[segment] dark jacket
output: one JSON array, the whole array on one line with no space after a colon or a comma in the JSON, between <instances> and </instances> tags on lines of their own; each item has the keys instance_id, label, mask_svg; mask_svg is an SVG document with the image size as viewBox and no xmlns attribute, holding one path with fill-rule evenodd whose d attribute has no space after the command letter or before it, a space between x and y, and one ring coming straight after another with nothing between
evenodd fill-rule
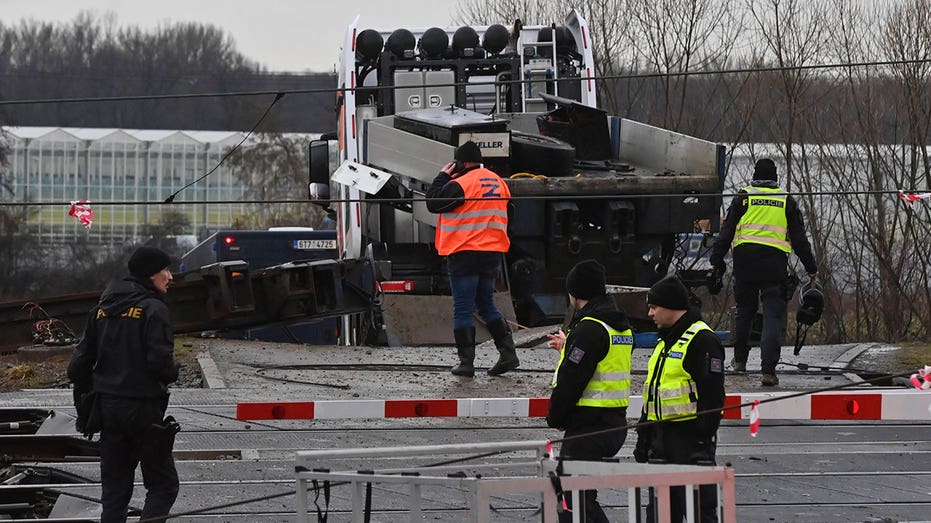
<instances>
[{"instance_id":1,"label":"dark jacket","mask_svg":"<svg viewBox=\"0 0 931 523\"><path fill-rule=\"evenodd\" d=\"M448 274L456 276L494 273L499 268L502 258L501 253L482 251L459 251L446 257ZM435 178L431 186L426 193L426 205L429 212L437 214L451 211L465 203L465 195L462 186L458 183L451 183L452 177L441 170ZM456 173L457 177L479 167L473 166ZM509 215L512 207L509 203Z\"/></svg>"},{"instance_id":2,"label":"dark jacket","mask_svg":"<svg viewBox=\"0 0 931 523\"><path fill-rule=\"evenodd\" d=\"M137 398L164 398L167 393L167 386L178 379L178 368L173 357L173 339L168 308L151 284L131 277L112 282L103 293L97 306L90 311L83 338L74 350L67 374L75 386L85 388L91 382L96 392L115 396Z\"/></svg>"},{"instance_id":3,"label":"dark jacket","mask_svg":"<svg viewBox=\"0 0 931 523\"><path fill-rule=\"evenodd\" d=\"M696 384L698 397L697 406L698 411L712 411L691 420L660 423L637 429L638 435L638 448L652 444L653 457L668 457L672 451L667 452L660 443L666 441L685 440L710 443L714 438L719 425L725 400L724 377L724 349L717 335L710 331L701 331L695 335L688 347L683 364L684 369ZM659 330L658 335L663 341L666 347L671 347L693 323L701 319L699 312L693 309L685 313L672 327ZM645 410L641 415L640 422L645 422L647 418Z\"/></svg>"},{"instance_id":4,"label":"dark jacket","mask_svg":"<svg viewBox=\"0 0 931 523\"><path fill-rule=\"evenodd\" d=\"M606 408L576 405L588 383L594 374L598 363L607 355L610 345L609 335L602 325L589 321L581 322L582 318L589 316L603 321L615 329L622 331L631 327L625 314L618 309L613 299L608 296L601 296L591 300L581 309L576 312L568 327L569 331L564 350L580 349L583 354L580 360L576 363L567 359L560 366L557 377L557 385L551 393L549 408L546 420L549 427L564 429L568 431L582 427L597 429L617 426L626 424L626 407Z\"/></svg>"},{"instance_id":5,"label":"dark jacket","mask_svg":"<svg viewBox=\"0 0 931 523\"><path fill-rule=\"evenodd\" d=\"M781 283L785 281L787 276L788 254L776 248L759 244L745 243L733 248L733 275L738 280L748 282L764 282ZM817 273L817 264L805 231L804 221L800 210L792 195L787 195L785 211L787 220L789 240L793 250L804 266L807 274ZM747 209L746 191L742 189L732 201L711 254L710 263L716 267L720 267L734 239L737 225ZM752 187L778 188L778 182L753 180Z\"/></svg>"},{"instance_id":6,"label":"dark jacket","mask_svg":"<svg viewBox=\"0 0 931 523\"><path fill-rule=\"evenodd\" d=\"M452 180L452 176L441 170L436 176L426 194L426 205L428 210L432 213L438 214L450 211L462 205L465 201L465 195L462 186L458 183L448 183ZM477 165L456 173L457 177L461 176L467 172L478 168Z\"/></svg>"}]
</instances>

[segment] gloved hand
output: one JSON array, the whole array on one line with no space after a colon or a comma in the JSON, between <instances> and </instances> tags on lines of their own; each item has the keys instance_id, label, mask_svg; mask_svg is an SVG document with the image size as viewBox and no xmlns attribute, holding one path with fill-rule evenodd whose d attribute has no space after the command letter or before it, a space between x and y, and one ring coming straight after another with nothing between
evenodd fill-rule
<instances>
[{"instance_id":1,"label":"gloved hand","mask_svg":"<svg viewBox=\"0 0 931 523\"><path fill-rule=\"evenodd\" d=\"M726 264L722 261L712 269L707 286L710 295L717 295L723 288L723 277L726 271Z\"/></svg>"},{"instance_id":2,"label":"gloved hand","mask_svg":"<svg viewBox=\"0 0 931 523\"><path fill-rule=\"evenodd\" d=\"M722 261L723 262L721 262L714 266L714 273L716 277L721 278L726 272L726 263Z\"/></svg>"},{"instance_id":3,"label":"gloved hand","mask_svg":"<svg viewBox=\"0 0 931 523\"><path fill-rule=\"evenodd\" d=\"M651 445L651 438L652 434L649 427L643 427L641 428L637 428L637 442L633 454L634 458L637 463L646 463L649 458L649 452Z\"/></svg>"}]
</instances>

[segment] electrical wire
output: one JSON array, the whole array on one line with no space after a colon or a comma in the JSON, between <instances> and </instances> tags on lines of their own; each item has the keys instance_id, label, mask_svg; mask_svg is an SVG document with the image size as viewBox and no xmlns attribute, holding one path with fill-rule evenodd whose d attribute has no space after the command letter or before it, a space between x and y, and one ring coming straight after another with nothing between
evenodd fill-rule
<instances>
[{"instance_id":1,"label":"electrical wire","mask_svg":"<svg viewBox=\"0 0 931 523\"><path fill-rule=\"evenodd\" d=\"M52 98L44 99L2 100L0 106L44 104L92 103L155 100L261 96L274 94L291 95L341 93L357 91L370 91L393 90L405 86L360 86L353 88L338 87L298 89L195 93L111 96L107 97ZM579 76L578 81L627 80L739 74L815 70L912 65L931 63L931 59L915 59L911 60L893 60L784 66L669 72L638 73L609 75ZM511 80L439 83L428 87L460 87L511 84L530 84L531 80L518 80Z\"/></svg>"},{"instance_id":2,"label":"electrical wire","mask_svg":"<svg viewBox=\"0 0 931 523\"><path fill-rule=\"evenodd\" d=\"M738 405L725 405L718 408L708 409L689 415L674 416L663 420L640 422L563 438L550 440L551 443L557 443L633 429L673 422L681 418L687 418L747 407L797 398L818 393L836 391L892 379L910 376L913 371L892 375L885 375L860 382L853 382L836 386L794 393L742 403ZM289 490L284 492L207 507L168 515L172 518L209 513L216 510L284 497L296 494L296 490ZM492 451L484 453L471 455L425 465L424 468L437 467L470 461L502 454L509 451ZM349 481L330 482L330 487L349 485ZM140 519L139 523L161 521L161 518ZM306 489L310 491L313 487Z\"/></svg>"},{"instance_id":3,"label":"electrical wire","mask_svg":"<svg viewBox=\"0 0 931 523\"><path fill-rule=\"evenodd\" d=\"M463 198L463 200L481 200L486 201L500 199L536 201L554 200L558 201L573 200L637 199L660 198L694 198L698 197L711 198L717 197L730 198L742 195L744 193L720 193L712 192L704 193L692 192L686 193L637 194L617 193L613 194L557 195L544 195L512 196L508 198ZM245 200L187 200L176 203L198 205L261 204L274 205L299 204L365 203L380 204L417 203L428 202L429 198L353 198L320 200L300 199ZM837 196L848 197L853 196L915 194L927 190L891 190L838 191L808 191L771 193L775 195L808 196ZM93 201L88 203L94 206L135 206L158 205L173 203L168 201L150 201L124 200L122 201ZM70 202L45 201L0 201L0 207L17 207L70 205Z\"/></svg>"},{"instance_id":4,"label":"electrical wire","mask_svg":"<svg viewBox=\"0 0 931 523\"><path fill-rule=\"evenodd\" d=\"M277 93L275 98L262 115L237 145L230 149L219 161L216 165L205 174L180 188L165 199L164 203L173 203L175 197L184 190L189 187L204 179L217 170L234 152L238 150L245 141L253 134L256 129L268 115L276 103L285 96L283 93Z\"/></svg>"}]
</instances>

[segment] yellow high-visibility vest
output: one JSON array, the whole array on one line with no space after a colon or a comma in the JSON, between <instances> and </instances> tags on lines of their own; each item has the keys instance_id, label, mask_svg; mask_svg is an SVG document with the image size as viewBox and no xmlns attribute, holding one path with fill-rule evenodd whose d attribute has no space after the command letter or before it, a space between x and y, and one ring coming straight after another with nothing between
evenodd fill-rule
<instances>
[{"instance_id":1,"label":"yellow high-visibility vest","mask_svg":"<svg viewBox=\"0 0 931 523\"><path fill-rule=\"evenodd\" d=\"M734 238L733 247L745 243L752 243L770 246L787 253L792 251L788 236L786 209L787 196L781 188L751 187L743 189L747 192L747 209L737 224Z\"/></svg>"},{"instance_id":2,"label":"yellow high-visibility vest","mask_svg":"<svg viewBox=\"0 0 931 523\"><path fill-rule=\"evenodd\" d=\"M648 372L643 391L644 408L647 414L647 419L653 421L674 418L673 421L684 421L696 418L698 399L697 386L683 366L689 345L696 334L703 330L712 330L707 324L700 320L692 324L675 343L667 350L664 340L659 340L649 361ZM657 370L661 371L661 375L656 376Z\"/></svg>"},{"instance_id":3,"label":"yellow high-visibility vest","mask_svg":"<svg viewBox=\"0 0 931 523\"><path fill-rule=\"evenodd\" d=\"M598 407L602 408L625 407L629 405L631 372L631 355L633 347L633 334L631 329L620 331L613 328L603 321L593 317L585 316L580 321L595 321L605 328L609 335L610 345L607 355L597 364L595 372L588 383L576 405ZM566 357L567 346L563 346L560 358L553 376L552 385L556 388L558 372Z\"/></svg>"}]
</instances>

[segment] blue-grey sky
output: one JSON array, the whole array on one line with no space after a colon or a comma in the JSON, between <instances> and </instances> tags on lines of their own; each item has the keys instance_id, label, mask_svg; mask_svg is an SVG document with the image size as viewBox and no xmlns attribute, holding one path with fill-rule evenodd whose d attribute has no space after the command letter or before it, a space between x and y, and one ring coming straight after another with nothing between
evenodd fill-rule
<instances>
[{"instance_id":1,"label":"blue-grey sky","mask_svg":"<svg viewBox=\"0 0 931 523\"><path fill-rule=\"evenodd\" d=\"M132 0L0 0L0 21L9 26L25 18L66 23L83 11L92 11L99 15L109 12L115 13L119 25L135 25L145 28L168 22L194 21L214 24L233 37L241 54L265 64L272 71L331 71L337 62L346 27L356 15L361 15L360 24L365 28L394 28L404 26L446 26L455 16L455 0L159 0L155 2Z\"/></svg>"}]
</instances>

